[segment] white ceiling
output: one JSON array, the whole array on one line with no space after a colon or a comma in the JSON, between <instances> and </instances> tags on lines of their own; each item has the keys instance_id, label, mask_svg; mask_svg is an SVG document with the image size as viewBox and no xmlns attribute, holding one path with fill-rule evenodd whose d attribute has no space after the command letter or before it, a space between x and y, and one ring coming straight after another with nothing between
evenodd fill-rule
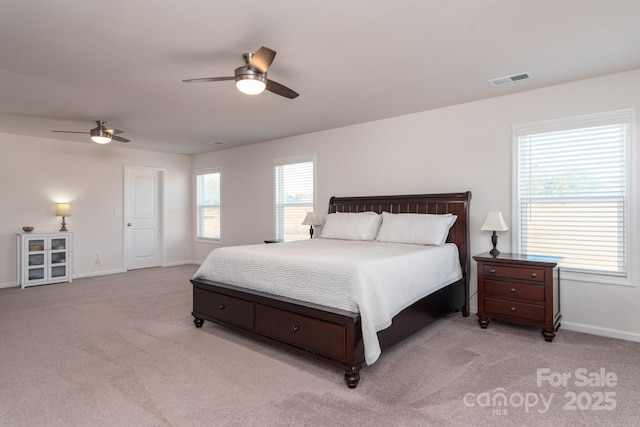
<instances>
[{"instance_id":1,"label":"white ceiling","mask_svg":"<svg viewBox=\"0 0 640 427\"><path fill-rule=\"evenodd\" d=\"M222 1L200 0L1 0L0 5L0 132L89 143L88 134L52 134L51 130L87 131L95 126L94 120L106 120L131 140L128 147L178 153L193 154L355 124L597 76L640 68L640 0L264 0ZM231 81L199 84L183 84L182 79L233 75L233 69L243 64L242 53L256 50L263 45L278 52L268 77L301 93L294 101L267 92L253 97L239 93ZM534 78L496 88L487 80L528 71Z\"/></svg>"}]
</instances>

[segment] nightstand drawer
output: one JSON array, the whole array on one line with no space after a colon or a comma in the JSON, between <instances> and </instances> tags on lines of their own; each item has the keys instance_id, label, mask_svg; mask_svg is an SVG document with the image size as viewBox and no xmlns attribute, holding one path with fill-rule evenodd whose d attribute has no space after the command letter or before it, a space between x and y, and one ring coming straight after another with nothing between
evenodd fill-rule
<instances>
[{"instance_id":1,"label":"nightstand drawer","mask_svg":"<svg viewBox=\"0 0 640 427\"><path fill-rule=\"evenodd\" d=\"M484 291L486 296L501 297L513 298L544 302L545 300L545 289L544 285L520 284L512 282L493 281L493 280L486 279L484 283Z\"/></svg>"},{"instance_id":2,"label":"nightstand drawer","mask_svg":"<svg viewBox=\"0 0 640 427\"><path fill-rule=\"evenodd\" d=\"M486 313L519 318L540 322L544 322L545 318L545 307L541 305L518 303L510 301L485 298L484 303Z\"/></svg>"},{"instance_id":3,"label":"nightstand drawer","mask_svg":"<svg viewBox=\"0 0 640 427\"><path fill-rule=\"evenodd\" d=\"M483 271L486 278L499 278L523 280L545 283L545 270L541 268L514 267L505 265L489 264L484 264Z\"/></svg>"}]
</instances>

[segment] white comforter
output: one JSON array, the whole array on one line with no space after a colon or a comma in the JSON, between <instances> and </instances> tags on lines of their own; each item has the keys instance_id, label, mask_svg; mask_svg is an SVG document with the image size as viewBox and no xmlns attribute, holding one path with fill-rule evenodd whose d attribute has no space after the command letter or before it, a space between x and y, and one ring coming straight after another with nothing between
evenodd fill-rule
<instances>
[{"instance_id":1,"label":"white comforter","mask_svg":"<svg viewBox=\"0 0 640 427\"><path fill-rule=\"evenodd\" d=\"M389 243L335 240L318 238L285 243L224 247L212 251L195 274L194 279L200 278L345 310L360 313L366 364L370 365L377 360L381 352L376 332L391 326L392 317L414 302L462 278L457 247L453 244L446 244L442 247Z\"/></svg>"}]
</instances>

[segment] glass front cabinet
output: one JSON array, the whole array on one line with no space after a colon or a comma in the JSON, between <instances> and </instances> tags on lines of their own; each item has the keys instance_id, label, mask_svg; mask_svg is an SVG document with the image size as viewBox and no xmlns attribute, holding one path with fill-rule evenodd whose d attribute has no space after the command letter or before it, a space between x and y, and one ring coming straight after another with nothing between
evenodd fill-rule
<instances>
[{"instance_id":1,"label":"glass front cabinet","mask_svg":"<svg viewBox=\"0 0 640 427\"><path fill-rule=\"evenodd\" d=\"M71 262L72 257L71 246L71 232L58 232L56 233L17 233L18 282L22 288L51 283L72 282Z\"/></svg>"}]
</instances>

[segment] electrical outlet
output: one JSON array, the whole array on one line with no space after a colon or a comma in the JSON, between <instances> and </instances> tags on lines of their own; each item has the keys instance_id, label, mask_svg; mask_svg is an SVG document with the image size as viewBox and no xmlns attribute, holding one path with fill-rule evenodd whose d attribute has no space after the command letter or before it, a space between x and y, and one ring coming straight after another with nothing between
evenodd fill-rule
<instances>
[{"instance_id":1,"label":"electrical outlet","mask_svg":"<svg viewBox=\"0 0 640 427\"><path fill-rule=\"evenodd\" d=\"M95 264L100 264L101 260L100 259L100 254L99 252L95 252Z\"/></svg>"}]
</instances>

